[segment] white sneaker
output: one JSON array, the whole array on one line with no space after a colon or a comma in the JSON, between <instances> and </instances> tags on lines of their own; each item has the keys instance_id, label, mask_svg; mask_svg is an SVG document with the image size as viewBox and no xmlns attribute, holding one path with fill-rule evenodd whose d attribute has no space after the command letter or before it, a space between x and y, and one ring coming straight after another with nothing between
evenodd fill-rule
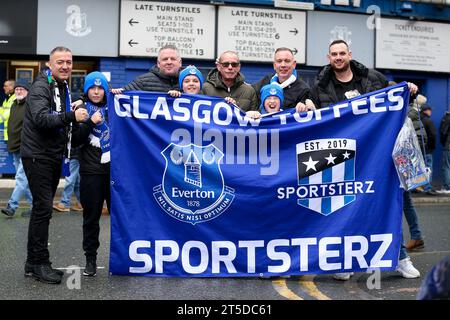
<instances>
[{"instance_id":1,"label":"white sneaker","mask_svg":"<svg viewBox=\"0 0 450 320\"><path fill-rule=\"evenodd\" d=\"M420 277L420 273L413 265L409 257L406 258L398 261L398 265L396 269L396 271L400 273L404 278L410 278L408 279L416 278Z\"/></svg>"},{"instance_id":2,"label":"white sneaker","mask_svg":"<svg viewBox=\"0 0 450 320\"><path fill-rule=\"evenodd\" d=\"M355 274L352 272L349 272L345 273L335 273L333 276L334 279L343 281L347 281Z\"/></svg>"},{"instance_id":3,"label":"white sneaker","mask_svg":"<svg viewBox=\"0 0 450 320\"><path fill-rule=\"evenodd\" d=\"M450 194L450 190L448 190L441 188L440 190L436 190L437 193L442 194Z\"/></svg>"}]
</instances>

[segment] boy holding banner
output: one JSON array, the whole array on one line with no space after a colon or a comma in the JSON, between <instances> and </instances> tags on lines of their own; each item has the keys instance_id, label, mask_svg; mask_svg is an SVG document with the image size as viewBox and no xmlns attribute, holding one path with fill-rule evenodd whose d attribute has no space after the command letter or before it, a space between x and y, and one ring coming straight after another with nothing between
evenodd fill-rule
<instances>
[{"instance_id":1,"label":"boy holding banner","mask_svg":"<svg viewBox=\"0 0 450 320\"><path fill-rule=\"evenodd\" d=\"M173 97L180 97L181 93L192 94L202 94L202 89L204 81L204 78L201 72L193 65L190 65L180 72L179 79L179 87L181 90L181 92L177 90L169 90L168 94ZM224 97L225 101L234 105L237 106L236 102L233 98L229 97Z\"/></svg>"},{"instance_id":2,"label":"boy holding banner","mask_svg":"<svg viewBox=\"0 0 450 320\"><path fill-rule=\"evenodd\" d=\"M281 107L283 106L284 96L282 87L276 83L272 83L266 85L261 88L261 98L260 111L250 111L246 112L246 115L252 118L258 119L265 115L282 111Z\"/></svg>"},{"instance_id":3,"label":"boy holding banner","mask_svg":"<svg viewBox=\"0 0 450 320\"><path fill-rule=\"evenodd\" d=\"M179 77L179 86L180 90L184 93L191 94L200 94L204 81L202 73L193 65L190 65L180 72ZM181 97L181 92L177 90L171 90L167 93L173 97Z\"/></svg>"}]
</instances>

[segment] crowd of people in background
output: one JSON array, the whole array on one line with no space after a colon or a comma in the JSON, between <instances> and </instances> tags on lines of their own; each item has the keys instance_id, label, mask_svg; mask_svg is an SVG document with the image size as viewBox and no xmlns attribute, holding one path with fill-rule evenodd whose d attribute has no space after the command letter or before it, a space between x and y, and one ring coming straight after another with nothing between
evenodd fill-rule
<instances>
[{"instance_id":1,"label":"crowd of people in background","mask_svg":"<svg viewBox=\"0 0 450 320\"><path fill-rule=\"evenodd\" d=\"M99 244L99 222L104 200L110 208L109 181L109 142L105 138L109 133L106 95L108 91L118 94L128 90L137 90L168 93L176 98L183 94L200 94L225 98L227 102L237 106L250 117L259 118L271 113L293 108L297 113L312 110L389 86L387 78L378 71L370 69L353 59L351 50L344 40L335 40L329 46L328 59L329 63L320 69L311 87L301 79L293 52L288 48L278 48L274 53L273 72L252 85L247 83L241 71L241 62L236 51L224 51L215 62L215 67L205 76L194 66L182 67L182 60L176 47L170 44L160 48L155 65L146 73L120 88L111 89L103 73L93 72L86 76L82 99L72 103L67 83L72 71L72 51L64 47L57 47L52 50L45 70L40 73L31 86L9 80L4 83L6 98L0 111L0 119L4 124L5 139L14 160L16 185L6 207L0 211L9 217L13 216L23 195L32 207L21 215L30 216L25 274L46 283L56 284L61 282L62 272L52 268L48 248L49 225L53 209L64 213L71 209L70 197L74 191L77 199L72 209L83 212L83 247L86 258L85 276L96 275L96 257ZM419 191L429 194L450 194L450 111L444 115L438 130L431 119L432 107L427 103L426 98L418 93L419 88L414 83L408 83L412 99L409 115L418 126L417 136L422 143L424 158L428 167L432 168L437 136L443 147L442 175L443 181L441 190L434 190L430 182ZM400 248L397 271L405 278L420 278L420 273L413 265L407 252L423 248L425 244L418 225L418 221L410 193L404 191L404 212L411 231L411 240ZM65 188L60 202L54 205L54 198L61 175L63 163L69 167L71 174L67 175ZM339 280L349 280L352 273L340 273L333 276Z\"/></svg>"}]
</instances>

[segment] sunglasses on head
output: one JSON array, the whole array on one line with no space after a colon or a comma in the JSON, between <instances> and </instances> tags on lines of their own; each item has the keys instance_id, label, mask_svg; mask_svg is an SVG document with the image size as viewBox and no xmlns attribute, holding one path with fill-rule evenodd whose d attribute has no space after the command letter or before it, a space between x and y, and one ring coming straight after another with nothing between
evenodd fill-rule
<instances>
[{"instance_id":1,"label":"sunglasses on head","mask_svg":"<svg viewBox=\"0 0 450 320\"><path fill-rule=\"evenodd\" d=\"M230 66L231 65L233 67L237 67L241 64L238 62L222 62L220 63L222 67L226 68Z\"/></svg>"}]
</instances>

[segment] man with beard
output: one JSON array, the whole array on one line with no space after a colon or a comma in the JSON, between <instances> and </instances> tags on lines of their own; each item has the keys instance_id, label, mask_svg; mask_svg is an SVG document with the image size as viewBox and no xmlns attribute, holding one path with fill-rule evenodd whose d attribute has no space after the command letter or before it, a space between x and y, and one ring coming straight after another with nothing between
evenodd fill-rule
<instances>
[{"instance_id":1,"label":"man with beard","mask_svg":"<svg viewBox=\"0 0 450 320\"><path fill-rule=\"evenodd\" d=\"M20 153L21 135L25 110L25 103L27 95L28 95L29 87L27 83L16 83L14 87L15 100L13 102L10 110L9 123L7 130L9 137L7 143L8 147L8 151L12 154L14 165L16 171L15 178L15 186L5 209L1 209L1 212L10 217L14 216L16 211L19 206L19 202L22 196L24 195L29 204L32 205L32 198L27 179L24 171ZM22 212L22 217L29 217L31 214L31 209Z\"/></svg>"},{"instance_id":2,"label":"man with beard","mask_svg":"<svg viewBox=\"0 0 450 320\"><path fill-rule=\"evenodd\" d=\"M323 108L341 101L384 88L389 85L388 81L384 75L377 71L366 67L362 64L352 59L352 53L344 40L335 40L329 46L329 51L327 55L329 63L320 70L315 80L311 91L313 99L317 104L317 108ZM415 278L420 277L420 273L413 265L402 241L400 250L397 271L405 278ZM338 273L333 276L338 280L349 280L353 273ZM418 93L418 87L412 83L407 83L412 96Z\"/></svg>"},{"instance_id":3,"label":"man with beard","mask_svg":"<svg viewBox=\"0 0 450 320\"><path fill-rule=\"evenodd\" d=\"M352 53L344 40L335 40L330 44L327 56L329 63L320 70L316 78L311 91L318 108L325 107L343 100L349 99L355 96L378 90L388 86L388 81L384 75L377 71L366 67L362 64L352 59ZM410 90L416 92L418 87L414 86Z\"/></svg>"}]
</instances>

